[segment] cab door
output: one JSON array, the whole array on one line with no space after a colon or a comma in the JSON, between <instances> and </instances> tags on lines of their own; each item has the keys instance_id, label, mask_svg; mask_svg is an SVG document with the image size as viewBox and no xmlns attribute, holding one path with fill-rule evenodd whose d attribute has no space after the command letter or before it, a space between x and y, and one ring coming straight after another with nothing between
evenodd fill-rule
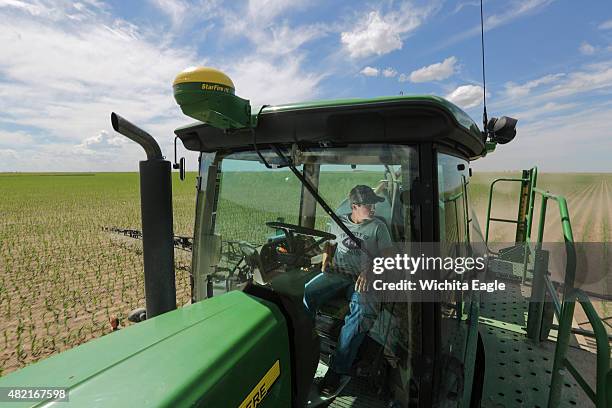
<instances>
[{"instance_id":1,"label":"cab door","mask_svg":"<svg viewBox=\"0 0 612 408\"><path fill-rule=\"evenodd\" d=\"M467 369L472 366L466 357L471 355L469 348L470 328L473 294L470 290L457 290L453 291L441 292L438 314L440 325L440 348L436 356L437 365L434 395L438 396L440 406L463 406L464 397L472 391L465 386L472 383L469 376L473 375L473 370ZM437 151L436 156L436 165L438 198L437 202L439 245L440 257L459 259L473 256L470 248L468 195L469 163L467 159L451 152ZM442 277L453 281L466 282L470 288L471 274L467 272L460 274L456 271L441 271Z\"/></svg>"}]
</instances>

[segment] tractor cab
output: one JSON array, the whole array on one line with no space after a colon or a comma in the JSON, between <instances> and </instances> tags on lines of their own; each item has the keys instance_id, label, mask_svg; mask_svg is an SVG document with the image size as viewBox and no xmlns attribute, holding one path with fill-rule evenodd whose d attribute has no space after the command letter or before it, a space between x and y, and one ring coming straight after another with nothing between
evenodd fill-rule
<instances>
[{"instance_id":1,"label":"tractor cab","mask_svg":"<svg viewBox=\"0 0 612 408\"><path fill-rule=\"evenodd\" d=\"M67 389L73 406L243 407L383 407L584 406L591 400L598 408L612 406L609 337L587 294L577 283L576 253L566 199L537 187L537 168L523 171L521 177L496 179L491 185L485 235L481 231L470 203L470 163L514 138L516 120L504 117L489 120L483 133L461 109L440 97L408 96L327 101L263 107L252 113L249 101L236 96L231 78L209 67L186 70L175 79L174 95L184 113L198 121L174 131L186 149L200 153L192 256L192 304L176 308L170 161L166 161L152 136L114 113L110 117L115 130L142 145L148 158L140 163L140 176L146 309L136 314L142 322L24 368L1 379L0 386L14 388L39 384ZM398 280L391 296L375 297L381 259L386 264L394 255L435 262L425 276L415 267L415 276L446 285L449 273L458 287L432 290L433 296L414 295L408 281ZM557 205L562 227L565 270L560 278L549 274L549 258L557 256L542 247L547 205ZM517 219L499 218L491 210L493 187L500 182L520 184ZM569 351L575 303L582 307L594 331L579 333L595 338L597 353ZM486 247L492 221L516 224L516 242L495 252ZM340 354L346 366L332 392L325 392L327 374L337 367ZM596 369L595 382L588 383L571 356ZM467 282L488 280L500 281L506 289L486 291ZM531 239L536 197L541 203L536 239ZM407 276L405 266L388 269L388 277ZM467 258L484 260L483 268L466 268ZM436 257L451 261L450 270L435 263ZM184 176L183 160L174 164Z\"/></svg>"},{"instance_id":2,"label":"tractor cab","mask_svg":"<svg viewBox=\"0 0 612 408\"><path fill-rule=\"evenodd\" d=\"M334 400L317 395L316 388L338 346L338 339L349 310L349 299L342 291L318 307L314 319L306 313L304 303L305 286L321 273L324 248L339 239L330 232L339 230L353 211L348 192L356 186L369 186L380 200L373 207L373 218L388 231L393 250L400 250L416 242L443 242L447 252L481 234L468 203L469 162L486 154L485 139L475 124L461 109L441 98L429 96L410 96L318 102L260 108L256 115L223 117L224 102L204 96L193 84L195 72L175 82L175 95L184 112L205 121L179 128L175 133L187 149L200 152L197 205L193 253L193 302L217 296L229 291L239 291L277 303L289 319L295 397L299 407L354 403L347 406L400 406L478 400L478 392L464 392L466 364L474 369L476 350L476 343L469 327L470 293L438 302L377 303L355 363ZM244 124L240 127L230 126L231 121ZM382 256L364 252L363 256Z\"/></svg>"}]
</instances>

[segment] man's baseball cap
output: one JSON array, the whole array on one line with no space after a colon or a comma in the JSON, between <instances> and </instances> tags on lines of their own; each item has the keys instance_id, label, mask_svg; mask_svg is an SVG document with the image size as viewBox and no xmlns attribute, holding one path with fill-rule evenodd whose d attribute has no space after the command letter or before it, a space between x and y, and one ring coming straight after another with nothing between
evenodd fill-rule
<instances>
[{"instance_id":1,"label":"man's baseball cap","mask_svg":"<svg viewBox=\"0 0 612 408\"><path fill-rule=\"evenodd\" d=\"M357 185L350 191L349 195L349 199L351 202L351 204L373 204L385 201L385 199L375 194L373 190L369 186L365 185Z\"/></svg>"}]
</instances>

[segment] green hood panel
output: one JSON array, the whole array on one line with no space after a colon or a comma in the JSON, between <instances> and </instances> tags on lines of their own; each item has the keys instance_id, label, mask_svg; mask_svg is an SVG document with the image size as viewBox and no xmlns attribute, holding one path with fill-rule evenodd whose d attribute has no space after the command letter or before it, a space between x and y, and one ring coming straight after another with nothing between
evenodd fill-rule
<instances>
[{"instance_id":1,"label":"green hood panel","mask_svg":"<svg viewBox=\"0 0 612 408\"><path fill-rule=\"evenodd\" d=\"M291 395L289 350L286 323L275 305L239 292L230 293L175 310L95 340L27 367L0 379L0 387L44 386L69 388L69 406L137 407L142 406L239 406L278 359L280 363L280 376L275 382L260 407L276 406L282 401L289 403ZM13 403L13 407L38 406L34 403ZM67 403L56 403L63 407Z\"/></svg>"}]
</instances>

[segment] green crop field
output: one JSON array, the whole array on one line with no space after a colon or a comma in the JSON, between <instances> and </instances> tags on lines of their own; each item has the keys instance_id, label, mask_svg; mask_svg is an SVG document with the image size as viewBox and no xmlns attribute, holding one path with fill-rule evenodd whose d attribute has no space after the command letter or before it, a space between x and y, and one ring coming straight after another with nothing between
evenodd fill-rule
<instances>
[{"instance_id":1,"label":"green crop field","mask_svg":"<svg viewBox=\"0 0 612 408\"><path fill-rule=\"evenodd\" d=\"M549 174L540 174L538 178L538 187L567 198L575 242L605 242L610 241L612 214L612 173L553 173ZM472 201L484 229L486 218L489 185L492 180L499 177L519 177L519 173L476 173L472 179ZM497 184L495 192L492 216L506 218L516 217L517 209L518 186L514 184ZM551 202L548 207L544 241L559 242L563 240L558 209L555 204ZM492 233L491 238L496 241L510 242L514 238L512 226L503 227L495 223L495 229ZM535 219L537 222L541 202L538 197L535 204Z\"/></svg>"},{"instance_id":2,"label":"green crop field","mask_svg":"<svg viewBox=\"0 0 612 408\"><path fill-rule=\"evenodd\" d=\"M109 318L116 315L125 326L128 311L144 305L143 263L140 242L104 231L104 226L140 230L140 206L138 173L101 173L97 174L0 174L0 331L0 374L5 374L27 364L110 332ZM225 173L218 221L219 231L224 239L244 239L256 242L269 232L263 223L281 217L293 223L300 203L285 197L299 197L299 182L288 172L260 173ZM576 241L610 241L612 210L612 174L543 174L539 180L539 186L568 197ZM195 205L195 174L191 173L184 182L173 179L174 232L178 235L192 236ZM486 173L473 176L470 183L470 195L484 231L484 223L489 183L494 177L519 175ZM352 173L337 173L332 180L323 184L321 194L335 207L341 202L354 183ZM177 304L187 304L190 296L189 275L190 253L176 250ZM500 188L495 203L495 217L516 217L517 189L505 186ZM551 214L546 239L552 241L561 240L558 216ZM513 241L513 235L509 227L496 225L491 236L495 241ZM375 185L380 179L380 174L360 173L360 182ZM265 188L265 201L252 202L252 192ZM321 216L316 225L324 227L325 218ZM255 224L262 226L257 231L250 228ZM250 218L249 227L244 224L245 217Z\"/></svg>"},{"instance_id":3,"label":"green crop field","mask_svg":"<svg viewBox=\"0 0 612 408\"><path fill-rule=\"evenodd\" d=\"M138 174L107 173L103 174L0 174L0 303L0 341L1 346L0 368L5 373L54 353L67 349L110 331L109 319L113 314L123 319L131 309L144 305L143 287L143 262L141 252L128 242L119 241L102 229L106 226L140 229L140 206ZM191 234L194 209L194 174L186 183L174 182L175 234ZM181 305L189 300L189 279L187 271L177 269L177 300ZM185 262L179 256L176 261Z\"/></svg>"},{"instance_id":4,"label":"green crop field","mask_svg":"<svg viewBox=\"0 0 612 408\"><path fill-rule=\"evenodd\" d=\"M245 240L256 243L263 243L262 239L270 234L270 229L265 226L265 222L283 218L285 222L296 224L300 206L301 183L289 170L272 172L231 172L223 174L223 179L217 221L217 231L224 239L233 240ZM374 186L381 180L381 174L373 172L329 172L320 174L319 193L332 208L337 208L346 197L349 191L358 183ZM328 218L320 208L317 212L316 228L325 229ZM246 217L250 218L247 226L242 220ZM254 225L258 227L252 229Z\"/></svg>"}]
</instances>

